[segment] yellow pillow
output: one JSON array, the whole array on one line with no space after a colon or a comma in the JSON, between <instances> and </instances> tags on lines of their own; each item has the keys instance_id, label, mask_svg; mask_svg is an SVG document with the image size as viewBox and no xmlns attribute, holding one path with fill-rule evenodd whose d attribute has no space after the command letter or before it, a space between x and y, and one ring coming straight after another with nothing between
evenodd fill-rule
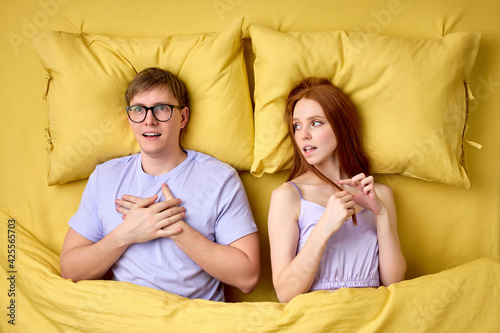
<instances>
[{"instance_id":1,"label":"yellow pillow","mask_svg":"<svg viewBox=\"0 0 500 333\"><path fill-rule=\"evenodd\" d=\"M339 31L283 33L264 26L252 25L249 30L255 55L254 71L255 75L255 136L254 159L251 171L256 176L289 168L291 164L292 152L291 144L283 118L285 100L291 88L303 78L309 76L326 77L348 94L358 109L364 145L372 165L372 173L389 173L400 174L426 180L470 187L462 145L467 116L467 90L466 83L469 79L480 41L480 33L457 32L438 39L410 39L363 33L351 33Z\"/></svg>"},{"instance_id":2,"label":"yellow pillow","mask_svg":"<svg viewBox=\"0 0 500 333\"><path fill-rule=\"evenodd\" d=\"M241 170L249 170L253 159L253 114L243 53L242 30L243 18L235 21L218 33L159 38L135 39L49 31L40 32L33 40L34 49L42 65L48 73L46 91L49 116L49 126L47 130L48 150L48 181L50 185L60 184L88 177L98 163L117 157L137 153L139 149L127 121L124 94L128 83L138 72L147 67L161 67L174 73L186 84L190 97L190 119L181 139L182 146L209 154L224 161Z\"/></svg>"}]
</instances>

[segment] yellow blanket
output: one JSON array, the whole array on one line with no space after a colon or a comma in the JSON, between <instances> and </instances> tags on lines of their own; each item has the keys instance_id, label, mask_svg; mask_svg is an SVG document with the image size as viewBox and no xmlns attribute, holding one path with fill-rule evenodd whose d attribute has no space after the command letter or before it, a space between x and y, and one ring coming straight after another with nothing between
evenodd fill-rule
<instances>
[{"instance_id":1,"label":"yellow blanket","mask_svg":"<svg viewBox=\"0 0 500 333\"><path fill-rule=\"evenodd\" d=\"M500 139L498 106L500 102L500 1L496 0L384 0L362 1L328 0L219 0L163 1L35 0L12 1L0 0L2 19L0 23L0 101L0 267L0 332L191 332L408 332L500 332L499 280L500 275ZM47 128L53 122L48 111L50 102L42 99L50 85L32 46L32 38L43 30L61 31L130 38L160 38L221 31L242 16L243 24L245 65L253 106L257 105L254 93L261 83L254 68L256 58L248 28L251 24L261 24L283 32L334 31L361 32L421 40L461 32L481 32L479 51L467 87L475 98L469 101L468 125L463 144L471 185L468 189L396 175L376 175L377 180L393 187L398 215L398 231L408 267L407 280L387 288L342 290L334 293L318 292L300 296L288 304L274 302L267 230L267 215L272 190L286 180L286 171L255 177L247 171L240 172L259 231L262 269L259 284L250 295L228 288L228 300L243 302L229 304L185 299L171 294L126 283L107 281L83 281L76 284L59 276L59 254L70 217L76 212L85 184L84 180L57 186L48 186ZM256 133L253 142L265 147L275 131L259 129L255 120L246 125ZM429 157L435 151L427 138L414 141L418 147L414 156ZM85 137L74 149L85 149L94 138ZM223 123L238 116L231 107ZM70 63L72 69L83 65L76 60ZM70 115L63 120L81 125ZM481 143L482 150L470 145L470 141ZM427 99L428 95L415 93L417 99ZM444 59L433 52L428 59ZM428 79L430 70L424 70L421 77ZM395 141L400 137L402 131L395 131ZM355 46L367 46L369 39ZM228 142L235 139L229 135L223 139ZM270 91L284 85L276 83ZM410 87L415 83L409 80L405 84ZM236 99L225 91L224 96Z\"/></svg>"},{"instance_id":2,"label":"yellow blanket","mask_svg":"<svg viewBox=\"0 0 500 333\"><path fill-rule=\"evenodd\" d=\"M289 303L259 302L224 303L201 300L191 300L165 292L124 282L108 281L85 281L74 283L59 276L58 255L45 248L23 225L23 221L15 221L0 211L1 229L1 239L15 239L10 243L16 254L13 260L1 259L2 269L9 278L0 280L0 288L8 291L10 308L4 308L8 318L1 321L1 331L26 332L161 332L284 332L450 332L450 328L458 332L498 332L500 328L500 267L500 262L488 259L480 259L443 272L393 284L389 288L343 289L333 293L324 291L298 296Z\"/></svg>"}]
</instances>

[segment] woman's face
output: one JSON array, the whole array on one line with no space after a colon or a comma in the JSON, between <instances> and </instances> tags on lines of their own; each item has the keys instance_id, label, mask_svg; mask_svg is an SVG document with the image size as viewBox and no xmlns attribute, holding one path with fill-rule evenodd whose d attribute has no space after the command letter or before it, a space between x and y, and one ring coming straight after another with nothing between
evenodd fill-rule
<instances>
[{"instance_id":1,"label":"woman's face","mask_svg":"<svg viewBox=\"0 0 500 333\"><path fill-rule=\"evenodd\" d=\"M314 100L303 98L298 101L295 106L292 120L295 131L295 140L299 148L310 165L318 165L332 161L337 158L336 152L337 146L337 138L330 124L327 119L323 110L319 103Z\"/></svg>"}]
</instances>

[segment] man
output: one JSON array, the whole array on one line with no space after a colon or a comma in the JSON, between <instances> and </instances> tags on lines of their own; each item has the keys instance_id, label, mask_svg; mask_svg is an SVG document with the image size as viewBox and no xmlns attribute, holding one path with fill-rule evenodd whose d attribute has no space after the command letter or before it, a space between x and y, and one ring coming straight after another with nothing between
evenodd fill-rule
<instances>
[{"instance_id":1,"label":"man","mask_svg":"<svg viewBox=\"0 0 500 333\"><path fill-rule=\"evenodd\" d=\"M61 276L75 281L101 278L111 268L115 280L125 281L178 294L185 297L224 301L223 283L229 284L247 293L252 291L257 282L260 272L258 234L241 181L233 168L212 157L198 152L183 150L180 146L180 132L186 126L189 117L188 98L185 86L172 74L158 68L147 68L139 73L129 84L126 94L128 121L140 148L141 153L112 160L98 166L89 178L79 209L69 222L69 228L60 254Z\"/></svg>"}]
</instances>

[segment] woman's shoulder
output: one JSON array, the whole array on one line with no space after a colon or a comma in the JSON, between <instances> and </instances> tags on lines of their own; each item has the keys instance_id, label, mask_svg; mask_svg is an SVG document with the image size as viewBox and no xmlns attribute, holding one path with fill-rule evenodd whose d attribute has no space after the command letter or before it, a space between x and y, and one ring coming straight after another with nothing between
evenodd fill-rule
<instances>
[{"instance_id":1,"label":"woman's shoulder","mask_svg":"<svg viewBox=\"0 0 500 333\"><path fill-rule=\"evenodd\" d=\"M300 196L298 192L290 182L287 182L282 184L273 190L271 197L270 207L269 212L269 223L279 222L280 224L287 220L291 221L295 221L298 217L300 210L301 204L301 200Z\"/></svg>"},{"instance_id":2,"label":"woman's shoulder","mask_svg":"<svg viewBox=\"0 0 500 333\"><path fill-rule=\"evenodd\" d=\"M393 198L393 191L391 187L390 186L383 183L374 183L375 190L378 196L382 198Z\"/></svg>"},{"instance_id":3,"label":"woman's shoulder","mask_svg":"<svg viewBox=\"0 0 500 333\"><path fill-rule=\"evenodd\" d=\"M292 182L289 181L282 184L276 188L272 191L272 196L274 197L286 199L287 198L292 198L298 195L297 189L295 187L292 183Z\"/></svg>"},{"instance_id":4,"label":"woman's shoulder","mask_svg":"<svg viewBox=\"0 0 500 333\"><path fill-rule=\"evenodd\" d=\"M295 179L291 180L293 181L288 181L282 184L273 190L271 198L271 204L277 208L286 211L293 211L300 210L302 194L301 196L300 184L295 183Z\"/></svg>"},{"instance_id":5,"label":"woman's shoulder","mask_svg":"<svg viewBox=\"0 0 500 333\"><path fill-rule=\"evenodd\" d=\"M282 184L273 191L273 195L275 194L279 196L292 196L296 197L300 199L299 192L303 186L307 186L310 182L310 176L306 173L294 178Z\"/></svg>"}]
</instances>

